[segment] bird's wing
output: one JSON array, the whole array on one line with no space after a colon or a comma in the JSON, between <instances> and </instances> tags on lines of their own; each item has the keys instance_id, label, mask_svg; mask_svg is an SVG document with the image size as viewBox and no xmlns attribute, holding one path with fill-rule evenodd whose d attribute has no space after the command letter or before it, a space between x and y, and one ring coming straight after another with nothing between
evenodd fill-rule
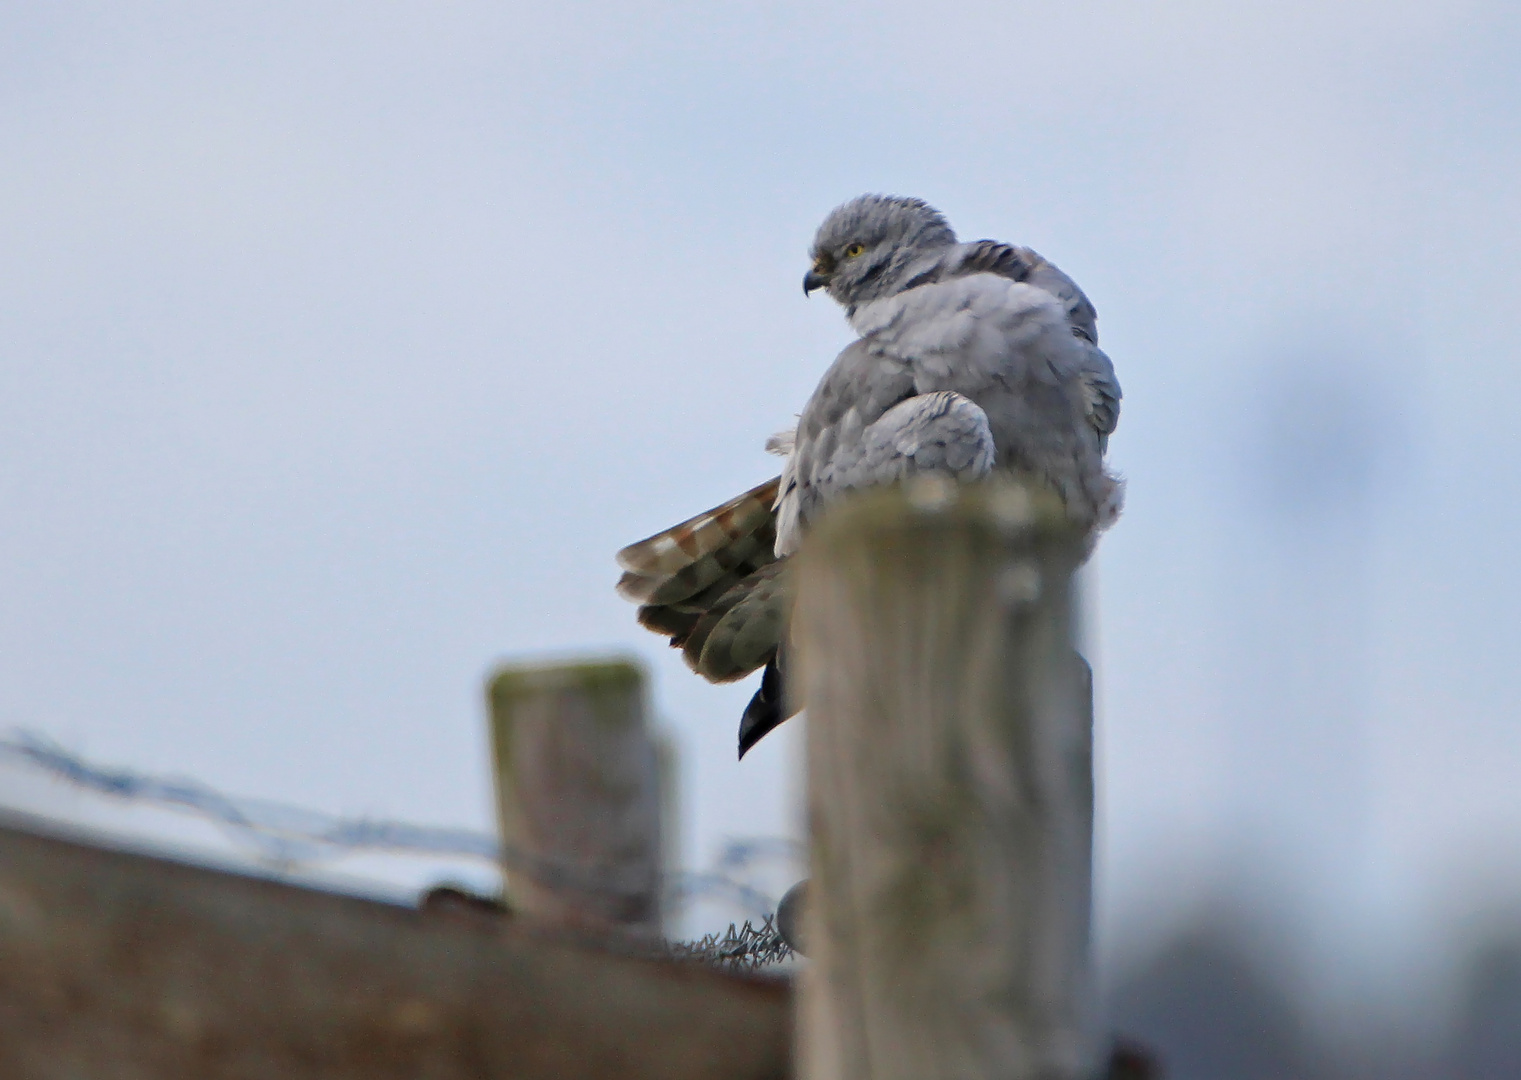
<instances>
[{"instance_id":1,"label":"bird's wing","mask_svg":"<svg viewBox=\"0 0 1521 1080\"><path fill-rule=\"evenodd\" d=\"M1108 523L1117 511L1116 481L1103 468L1105 429L1112 429L1117 416L1118 387L1107 357L1073 328L1062 299L1045 289L998 274L977 272L930 283L856 309L850 318L870 352L904 365L918 395L951 390L971 400L985 412L997 453L997 466L1028 472L1059 492L1074 522L1087 530Z\"/></svg>"},{"instance_id":2,"label":"bird's wing","mask_svg":"<svg viewBox=\"0 0 1521 1080\"><path fill-rule=\"evenodd\" d=\"M828 463L805 488L792 490L824 503L844 490L887 483L917 472L934 471L969 480L984 476L991 470L996 453L985 413L961 394L945 391L907 397L866 425L857 440L840 444ZM666 621L653 628L673 630L682 636L683 655L692 669L711 681L722 682L740 678L775 659L784 637L789 600L790 567L786 558L763 565L736 582L726 580L723 593L715 596L716 585L684 601L675 621L665 615L669 608L657 609ZM655 616L649 607L641 608L641 621L651 626Z\"/></svg>"},{"instance_id":3,"label":"bird's wing","mask_svg":"<svg viewBox=\"0 0 1521 1080\"><path fill-rule=\"evenodd\" d=\"M790 563L785 559L768 564L733 586L699 618L683 644L683 656L694 671L713 682L727 682L744 677L767 663L775 655L784 635L789 603Z\"/></svg>"},{"instance_id":4,"label":"bird's wing","mask_svg":"<svg viewBox=\"0 0 1521 1080\"><path fill-rule=\"evenodd\" d=\"M1089 423L1098 431L1100 451L1107 451L1108 436L1116 429L1119 419L1122 393L1110 358L1095 345L1088 344L1080 374Z\"/></svg>"},{"instance_id":5,"label":"bird's wing","mask_svg":"<svg viewBox=\"0 0 1521 1080\"><path fill-rule=\"evenodd\" d=\"M669 602L693 595L719 581L724 571L741 561L750 546L743 541L772 530L772 507L780 480L777 476L720 505L620 550L615 558L625 572L618 584L618 593L635 602Z\"/></svg>"},{"instance_id":6,"label":"bird's wing","mask_svg":"<svg viewBox=\"0 0 1521 1080\"><path fill-rule=\"evenodd\" d=\"M1088 419L1099 435L1101 451L1107 448L1107 439L1117 426L1122 395L1110 358L1098 348L1097 315L1095 307L1075 282L1055 265L1031 249L987 240L968 245L956 271L957 275L991 273L1038 288L1055 297L1062 305L1074 335L1085 342L1077 374L1082 384Z\"/></svg>"},{"instance_id":7,"label":"bird's wing","mask_svg":"<svg viewBox=\"0 0 1521 1080\"><path fill-rule=\"evenodd\" d=\"M991 240L983 240L964 245L962 257L954 272L959 276L976 273L991 273L1040 288L1054 296L1061 302L1074 333L1094 345L1098 343L1096 308L1073 280L1052 263L1031 249Z\"/></svg>"},{"instance_id":8,"label":"bird's wing","mask_svg":"<svg viewBox=\"0 0 1521 1080\"><path fill-rule=\"evenodd\" d=\"M839 454L834 479L836 490L866 487L894 482L919 472L940 472L960 480L980 479L990 472L996 456L993 438L985 412L967 397L953 391L938 391L903 399L866 428L855 452Z\"/></svg>"},{"instance_id":9,"label":"bird's wing","mask_svg":"<svg viewBox=\"0 0 1521 1080\"><path fill-rule=\"evenodd\" d=\"M844 491L894 482L916 472L937 470L965 480L986 475L995 460L994 438L983 410L965 395L951 391L920 393L911 358L884 354L862 339L844 350L811 398L799 421L795 445L783 474L778 500L777 550L780 555L795 551L805 525L821 507Z\"/></svg>"},{"instance_id":10,"label":"bird's wing","mask_svg":"<svg viewBox=\"0 0 1521 1080\"><path fill-rule=\"evenodd\" d=\"M796 549L806 523L841 485L838 471L854 461L867 428L895 405L916 393L910 365L872 350L864 340L857 340L845 348L827 371L799 417L794 444L783 471L777 502L777 554L785 555Z\"/></svg>"},{"instance_id":11,"label":"bird's wing","mask_svg":"<svg viewBox=\"0 0 1521 1080\"><path fill-rule=\"evenodd\" d=\"M621 596L640 604L638 619L643 626L672 638L672 645L682 646L704 612L733 587L775 559L775 499L780 478L774 478L721 505L621 550L616 557L624 572L616 587Z\"/></svg>"}]
</instances>

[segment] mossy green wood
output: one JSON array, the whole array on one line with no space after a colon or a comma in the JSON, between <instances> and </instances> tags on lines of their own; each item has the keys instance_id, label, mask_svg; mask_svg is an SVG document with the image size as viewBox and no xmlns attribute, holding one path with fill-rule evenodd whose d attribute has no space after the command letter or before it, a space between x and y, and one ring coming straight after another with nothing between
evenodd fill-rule
<instances>
[{"instance_id":1,"label":"mossy green wood","mask_svg":"<svg viewBox=\"0 0 1521 1080\"><path fill-rule=\"evenodd\" d=\"M506 666L494 673L488 688L500 827L503 839L508 902L515 910L561 923L620 926L654 931L659 927L661 870L660 783L656 749L645 722L645 671L635 660L618 659L587 662Z\"/></svg>"},{"instance_id":2,"label":"mossy green wood","mask_svg":"<svg viewBox=\"0 0 1521 1080\"><path fill-rule=\"evenodd\" d=\"M1077 1079L1091 1064L1091 1009L1087 961L1093 799L1091 725L1085 666L1073 651L1071 578L1084 546L1050 491L1012 479L968 487L923 477L905 488L872 491L838 505L816 525L799 554L791 678L808 711L808 798L813 870L805 919L810 961L800 1005L800 1075L806 1080Z\"/></svg>"}]
</instances>

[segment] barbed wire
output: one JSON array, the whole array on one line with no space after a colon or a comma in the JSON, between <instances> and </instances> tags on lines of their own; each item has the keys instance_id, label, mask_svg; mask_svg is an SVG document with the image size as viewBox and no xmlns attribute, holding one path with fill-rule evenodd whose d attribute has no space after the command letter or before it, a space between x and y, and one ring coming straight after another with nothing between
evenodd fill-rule
<instances>
[{"instance_id":1,"label":"barbed wire","mask_svg":"<svg viewBox=\"0 0 1521 1080\"><path fill-rule=\"evenodd\" d=\"M428 826L367 818L347 818L264 799L229 796L200 781L97 766L45 736L22 728L0 738L0 758L17 762L78 788L118 799L155 805L201 817L218 826L230 841L260 863L284 871L331 861L358 851L467 858L488 861L528 875L552 889L622 896L641 894L644 884L608 868L551 859L501 844L495 835L468 829ZM678 910L698 898L717 898L730 901L756 918L768 916L775 910L775 898L737 876L768 859L798 859L801 846L781 838L742 838L727 842L716 859L717 870L709 872L682 871L668 876L663 897L667 910ZM730 931L751 940L731 925Z\"/></svg>"},{"instance_id":2,"label":"barbed wire","mask_svg":"<svg viewBox=\"0 0 1521 1080\"><path fill-rule=\"evenodd\" d=\"M0 739L0 755L26 764L76 787L127 801L144 802L193 813L221 827L232 842L246 848L261 861L283 867L326 861L353 850L364 849L497 860L502 854L495 836L471 830L422 826L361 818L352 820L262 799L230 797L203 783L190 779L161 777L125 769L97 767L39 733L22 730Z\"/></svg>"},{"instance_id":3,"label":"barbed wire","mask_svg":"<svg viewBox=\"0 0 1521 1080\"><path fill-rule=\"evenodd\" d=\"M774 916L766 915L758 928L748 919L739 928L731 923L726 932L709 934L694 942L671 942L667 951L674 958L695 960L730 971L749 971L785 962L798 956L774 924Z\"/></svg>"}]
</instances>

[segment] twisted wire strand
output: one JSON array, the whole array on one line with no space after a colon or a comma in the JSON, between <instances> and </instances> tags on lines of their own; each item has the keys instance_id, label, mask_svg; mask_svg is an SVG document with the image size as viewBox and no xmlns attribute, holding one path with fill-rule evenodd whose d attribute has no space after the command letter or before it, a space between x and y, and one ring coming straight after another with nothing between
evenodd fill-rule
<instances>
[{"instance_id":1,"label":"twisted wire strand","mask_svg":"<svg viewBox=\"0 0 1521 1080\"><path fill-rule=\"evenodd\" d=\"M472 830L366 818L347 818L258 798L234 798L194 779L156 776L126 769L97 767L44 735L23 729L0 738L0 757L26 765L75 787L122 800L147 803L193 814L218 825L230 841L246 850L258 861L283 869L329 861L360 850L405 854L460 857L489 861L528 875L551 889L622 897L641 894L644 885L619 879L625 875L605 867L548 858L501 844L496 836ZM769 859L796 858L800 845L780 838L743 838L729 841L720 852L715 872L676 872L664 883L667 910L676 910L700 898L716 898L731 901L755 917L765 917L775 910L775 898L735 876ZM748 941L743 932L731 925L730 931Z\"/></svg>"}]
</instances>

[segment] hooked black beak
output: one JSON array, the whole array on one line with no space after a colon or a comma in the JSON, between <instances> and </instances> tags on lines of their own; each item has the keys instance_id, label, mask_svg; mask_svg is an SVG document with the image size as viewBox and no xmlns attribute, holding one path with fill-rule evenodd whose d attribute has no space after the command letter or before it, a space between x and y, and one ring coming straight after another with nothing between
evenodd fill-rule
<instances>
[{"instance_id":1,"label":"hooked black beak","mask_svg":"<svg viewBox=\"0 0 1521 1080\"><path fill-rule=\"evenodd\" d=\"M831 277L830 273L820 271L817 267L810 269L803 280L803 289L806 296L816 289L825 287L829 284Z\"/></svg>"}]
</instances>

